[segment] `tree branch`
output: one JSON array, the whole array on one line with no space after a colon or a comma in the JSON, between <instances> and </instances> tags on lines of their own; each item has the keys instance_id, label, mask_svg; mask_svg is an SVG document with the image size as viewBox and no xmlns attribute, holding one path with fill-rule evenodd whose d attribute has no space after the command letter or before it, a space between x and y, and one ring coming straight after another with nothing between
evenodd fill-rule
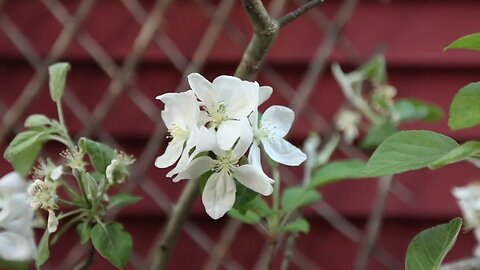
<instances>
[{"instance_id":1,"label":"tree branch","mask_svg":"<svg viewBox=\"0 0 480 270\"><path fill-rule=\"evenodd\" d=\"M311 0L303 5L297 9L289 13L283 17L278 20L280 27L282 27L294 20L316 6L320 3L324 1L322 0Z\"/></svg>"},{"instance_id":2,"label":"tree branch","mask_svg":"<svg viewBox=\"0 0 480 270\"><path fill-rule=\"evenodd\" d=\"M168 260L180 232L183 227L184 222L190 211L199 193L199 179L189 179L187 185L184 189L176 205L175 205L160 242L157 248L156 256L154 256L150 269L166 269L167 267Z\"/></svg>"},{"instance_id":3,"label":"tree branch","mask_svg":"<svg viewBox=\"0 0 480 270\"><path fill-rule=\"evenodd\" d=\"M243 0L242 3L249 17L253 27L253 35L249 43L235 72L235 76L242 79L252 79L259 69L267 53L274 41L280 28L279 23L268 14L261 0ZM183 224L193 205L199 193L198 180L191 179L185 188L171 216L158 247L156 255L153 259L151 269L166 269L167 263L176 240L183 226ZM300 11L296 10L289 20L289 22L307 11L312 7Z\"/></svg>"}]
</instances>

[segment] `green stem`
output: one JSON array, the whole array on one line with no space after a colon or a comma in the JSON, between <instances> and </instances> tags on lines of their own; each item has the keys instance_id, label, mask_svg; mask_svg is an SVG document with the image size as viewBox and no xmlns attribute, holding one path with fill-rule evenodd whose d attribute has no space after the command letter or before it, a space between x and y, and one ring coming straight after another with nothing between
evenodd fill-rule
<instances>
[{"instance_id":1,"label":"green stem","mask_svg":"<svg viewBox=\"0 0 480 270\"><path fill-rule=\"evenodd\" d=\"M55 234L51 241L51 245L54 245L65 232L76 222L86 216L86 214L85 213L73 218L63 225L61 229Z\"/></svg>"}]
</instances>

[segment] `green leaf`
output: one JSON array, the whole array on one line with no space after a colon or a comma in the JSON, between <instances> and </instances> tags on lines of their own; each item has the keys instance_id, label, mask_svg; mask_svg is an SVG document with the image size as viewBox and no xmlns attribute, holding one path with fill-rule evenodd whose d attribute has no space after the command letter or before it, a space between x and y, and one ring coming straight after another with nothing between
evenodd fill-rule
<instances>
[{"instance_id":1,"label":"green leaf","mask_svg":"<svg viewBox=\"0 0 480 270\"><path fill-rule=\"evenodd\" d=\"M108 165L110 165L111 161L117 157L117 155L113 149L107 145L85 138L81 138L79 141L79 147L88 154L92 165L96 171L104 174Z\"/></svg>"},{"instance_id":2,"label":"green leaf","mask_svg":"<svg viewBox=\"0 0 480 270\"><path fill-rule=\"evenodd\" d=\"M447 253L448 253L453 246L455 242L462 225L462 221L460 218L456 218L446 224L443 224L426 230L416 235L409 245L407 251L405 265L406 270L437 270L440 266Z\"/></svg>"},{"instance_id":3,"label":"green leaf","mask_svg":"<svg viewBox=\"0 0 480 270\"><path fill-rule=\"evenodd\" d=\"M135 196L125 193L120 193L113 196L111 196L109 201L110 203L109 207L122 207L128 205L134 204L141 200L143 198L136 196Z\"/></svg>"},{"instance_id":4,"label":"green leaf","mask_svg":"<svg viewBox=\"0 0 480 270\"><path fill-rule=\"evenodd\" d=\"M299 218L285 225L282 229L282 231L293 232L299 232L308 233L310 229L310 225L308 221L306 219L302 218Z\"/></svg>"},{"instance_id":5,"label":"green leaf","mask_svg":"<svg viewBox=\"0 0 480 270\"><path fill-rule=\"evenodd\" d=\"M378 54L373 57L372 58L369 62L363 65L359 68L359 72L361 72L365 78L370 80L376 84L385 84L387 81L387 74L385 57L382 55Z\"/></svg>"},{"instance_id":6,"label":"green leaf","mask_svg":"<svg viewBox=\"0 0 480 270\"><path fill-rule=\"evenodd\" d=\"M66 80L67 74L71 68L69 63L57 63L52 65L48 67L49 77L49 83L50 93L51 97L54 102L59 102L61 99L64 91Z\"/></svg>"},{"instance_id":7,"label":"green leaf","mask_svg":"<svg viewBox=\"0 0 480 270\"><path fill-rule=\"evenodd\" d=\"M470 34L462 37L456 40L446 47L445 50L452 49L461 49L476 50L480 50L480 33L473 33L475 34Z\"/></svg>"},{"instance_id":8,"label":"green leaf","mask_svg":"<svg viewBox=\"0 0 480 270\"><path fill-rule=\"evenodd\" d=\"M4 260L0 258L0 268L4 269L17 270L28 270L29 268L30 262L28 261L10 261Z\"/></svg>"},{"instance_id":9,"label":"green leaf","mask_svg":"<svg viewBox=\"0 0 480 270\"><path fill-rule=\"evenodd\" d=\"M227 213L230 217L238 220L244 223L249 224L256 224L261 221L261 217L253 211L251 210L247 210L243 212L234 208L231 208Z\"/></svg>"},{"instance_id":10,"label":"green leaf","mask_svg":"<svg viewBox=\"0 0 480 270\"><path fill-rule=\"evenodd\" d=\"M367 134L366 136L361 143L361 147L364 148L371 148L376 147L379 145L389 137L397 132L398 132L398 130L394 124L391 122L387 121L377 125L373 126L369 129Z\"/></svg>"},{"instance_id":11,"label":"green leaf","mask_svg":"<svg viewBox=\"0 0 480 270\"><path fill-rule=\"evenodd\" d=\"M120 269L124 268L128 261L132 251L132 239L129 233L125 232L122 225L118 223L111 223L105 224L97 223L92 229L90 234L93 245L98 252L104 257L108 260L116 267Z\"/></svg>"},{"instance_id":12,"label":"green leaf","mask_svg":"<svg viewBox=\"0 0 480 270\"><path fill-rule=\"evenodd\" d=\"M411 98L413 99L402 99L395 103L395 112L399 113L401 122L413 121L422 120L430 122L435 122L439 121L442 117L443 113L442 109L438 106L424 101Z\"/></svg>"},{"instance_id":13,"label":"green leaf","mask_svg":"<svg viewBox=\"0 0 480 270\"><path fill-rule=\"evenodd\" d=\"M257 197L258 197L258 193L257 193L253 191L241 184L237 181L235 181L236 187L236 195L235 202L233 208L240 209L242 208L253 200Z\"/></svg>"},{"instance_id":14,"label":"green leaf","mask_svg":"<svg viewBox=\"0 0 480 270\"><path fill-rule=\"evenodd\" d=\"M432 162L438 159L459 145L454 140L444 135L429 131L415 130L398 132L390 137L378 147L369 160L365 169L364 174L370 176L390 175L418 169L428 166Z\"/></svg>"},{"instance_id":15,"label":"green leaf","mask_svg":"<svg viewBox=\"0 0 480 270\"><path fill-rule=\"evenodd\" d=\"M92 199L97 197L98 195L98 189L99 185L98 184L94 177L89 174L91 173L85 172L81 172L81 175L80 180L85 193L86 193L87 197Z\"/></svg>"},{"instance_id":16,"label":"green leaf","mask_svg":"<svg viewBox=\"0 0 480 270\"><path fill-rule=\"evenodd\" d=\"M15 170L16 171L24 176L28 174L36 160L39 153L43 145L48 137L48 130L42 131L31 130L29 131L21 132L11 141L4 153L4 158L11 163Z\"/></svg>"},{"instance_id":17,"label":"green leaf","mask_svg":"<svg viewBox=\"0 0 480 270\"><path fill-rule=\"evenodd\" d=\"M288 213L294 210L303 206L311 204L320 200L322 196L316 190L312 190L305 187L297 186L293 186L295 187L290 187L285 190L282 195L281 201L282 205L282 209Z\"/></svg>"},{"instance_id":18,"label":"green leaf","mask_svg":"<svg viewBox=\"0 0 480 270\"><path fill-rule=\"evenodd\" d=\"M51 124L51 120L47 117L45 115L39 114L33 114L28 117L25 122L24 125L26 128L32 128L43 127Z\"/></svg>"},{"instance_id":19,"label":"green leaf","mask_svg":"<svg viewBox=\"0 0 480 270\"><path fill-rule=\"evenodd\" d=\"M429 165L430 168L435 169L439 168L448 164L455 163L463 160L469 157L480 154L480 141L469 141L453 149Z\"/></svg>"},{"instance_id":20,"label":"green leaf","mask_svg":"<svg viewBox=\"0 0 480 270\"><path fill-rule=\"evenodd\" d=\"M37 250L36 267L38 269L47 261L50 255L49 248L49 235L50 235L48 231L45 231L38 245Z\"/></svg>"},{"instance_id":21,"label":"green leaf","mask_svg":"<svg viewBox=\"0 0 480 270\"><path fill-rule=\"evenodd\" d=\"M449 119L448 124L451 129L454 130L462 129L472 127L480 124L480 83L476 82L468 85L459 90L455 96L450 106Z\"/></svg>"},{"instance_id":22,"label":"green leaf","mask_svg":"<svg viewBox=\"0 0 480 270\"><path fill-rule=\"evenodd\" d=\"M365 168L366 163L360 160L355 159L351 160L334 161L328 164L315 171L313 175L312 179L309 185L310 188L317 188L317 187L336 182L340 180L345 180L364 177L363 173Z\"/></svg>"},{"instance_id":23,"label":"green leaf","mask_svg":"<svg viewBox=\"0 0 480 270\"><path fill-rule=\"evenodd\" d=\"M80 239L80 244L85 244L89 239L90 241L90 234L92 229L91 225L87 222L82 222L84 223L79 223L76 227L76 229Z\"/></svg>"}]
</instances>

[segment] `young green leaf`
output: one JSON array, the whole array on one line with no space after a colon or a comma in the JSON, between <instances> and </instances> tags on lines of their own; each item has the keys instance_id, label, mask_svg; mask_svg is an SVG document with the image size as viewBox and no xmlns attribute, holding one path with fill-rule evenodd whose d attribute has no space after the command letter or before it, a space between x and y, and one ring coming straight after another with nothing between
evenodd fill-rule
<instances>
[{"instance_id":1,"label":"young green leaf","mask_svg":"<svg viewBox=\"0 0 480 270\"><path fill-rule=\"evenodd\" d=\"M310 225L308 221L306 219L302 218L297 218L297 219L287 224L281 229L282 231L293 232L299 232L308 233L310 229Z\"/></svg>"},{"instance_id":2,"label":"young green leaf","mask_svg":"<svg viewBox=\"0 0 480 270\"><path fill-rule=\"evenodd\" d=\"M28 270L30 262L28 261L11 261L3 260L1 257L0 260L0 269L20 270Z\"/></svg>"},{"instance_id":3,"label":"young green leaf","mask_svg":"<svg viewBox=\"0 0 480 270\"><path fill-rule=\"evenodd\" d=\"M444 135L429 131L415 130L398 132L390 137L376 149L367 164L363 175L373 176L390 175L418 169L428 166L432 162L438 159L458 146L454 140Z\"/></svg>"},{"instance_id":4,"label":"young green leaf","mask_svg":"<svg viewBox=\"0 0 480 270\"><path fill-rule=\"evenodd\" d=\"M402 99L395 103L395 111L399 114L401 122L405 122L412 121L422 120L430 122L437 122L442 118L443 112L439 106L417 99L410 98L412 99Z\"/></svg>"},{"instance_id":5,"label":"young green leaf","mask_svg":"<svg viewBox=\"0 0 480 270\"><path fill-rule=\"evenodd\" d=\"M236 188L236 193L235 202L233 208L240 209L241 209L257 197L258 197L258 193L257 193L253 191L236 181L235 180Z\"/></svg>"},{"instance_id":6,"label":"young green leaf","mask_svg":"<svg viewBox=\"0 0 480 270\"><path fill-rule=\"evenodd\" d=\"M37 158L38 155L43 145L48 137L48 130L42 131L31 130L29 131L21 132L11 141L4 153L4 158L11 163L15 170L16 171L24 176L28 174Z\"/></svg>"},{"instance_id":7,"label":"young green leaf","mask_svg":"<svg viewBox=\"0 0 480 270\"><path fill-rule=\"evenodd\" d=\"M433 169L439 168L448 164L455 163L463 160L469 157L480 154L480 141L469 141L455 148L438 159L430 164L429 167Z\"/></svg>"},{"instance_id":8,"label":"young green leaf","mask_svg":"<svg viewBox=\"0 0 480 270\"><path fill-rule=\"evenodd\" d=\"M310 188L314 188L339 181L340 180L345 180L357 178L364 178L363 171L364 173L366 163L360 160L352 159L354 160L349 160L335 161L328 164L315 171L313 175L312 179L309 185Z\"/></svg>"},{"instance_id":9,"label":"young green leaf","mask_svg":"<svg viewBox=\"0 0 480 270\"><path fill-rule=\"evenodd\" d=\"M125 193L119 193L115 195L110 197L109 201L110 203L109 207L121 207L137 203L139 201L143 198L136 196L135 196Z\"/></svg>"},{"instance_id":10,"label":"young green leaf","mask_svg":"<svg viewBox=\"0 0 480 270\"><path fill-rule=\"evenodd\" d=\"M452 49L459 49L476 50L480 50L480 33L473 33L475 34L470 34L462 37L456 40L446 47L445 50Z\"/></svg>"},{"instance_id":11,"label":"young green leaf","mask_svg":"<svg viewBox=\"0 0 480 270\"><path fill-rule=\"evenodd\" d=\"M303 206L311 204L320 200L322 196L316 190L312 190L305 187L297 186L293 186L295 187L290 187L285 190L282 195L281 202L283 210L288 213L294 210Z\"/></svg>"},{"instance_id":12,"label":"young green leaf","mask_svg":"<svg viewBox=\"0 0 480 270\"><path fill-rule=\"evenodd\" d=\"M373 57L372 58L369 62L361 66L358 70L365 78L370 80L376 84L385 84L387 81L387 74L385 57L382 55L378 54Z\"/></svg>"},{"instance_id":13,"label":"young green leaf","mask_svg":"<svg viewBox=\"0 0 480 270\"><path fill-rule=\"evenodd\" d=\"M47 261L50 255L49 248L49 235L50 235L48 231L45 231L39 243L37 248L36 267L38 269Z\"/></svg>"},{"instance_id":14,"label":"young green leaf","mask_svg":"<svg viewBox=\"0 0 480 270\"><path fill-rule=\"evenodd\" d=\"M444 224L428 229L416 235L409 245L407 251L405 265L406 270L437 270L440 266L447 253L448 253L453 246L455 242L462 225L462 221L459 217L446 224Z\"/></svg>"},{"instance_id":15,"label":"young green leaf","mask_svg":"<svg viewBox=\"0 0 480 270\"><path fill-rule=\"evenodd\" d=\"M129 233L125 232L122 225L118 223L111 223L105 224L97 223L91 231L90 235L93 245L98 252L104 257L108 260L116 267L120 269L124 268L128 261L132 250L132 239Z\"/></svg>"},{"instance_id":16,"label":"young green leaf","mask_svg":"<svg viewBox=\"0 0 480 270\"><path fill-rule=\"evenodd\" d=\"M244 223L249 224L256 224L261 221L261 217L253 211L251 210L247 210L243 212L238 210L234 208L231 208L227 213L230 217L238 220Z\"/></svg>"},{"instance_id":17,"label":"young green leaf","mask_svg":"<svg viewBox=\"0 0 480 270\"><path fill-rule=\"evenodd\" d=\"M101 173L105 173L107 166L110 165L111 161L116 158L117 155L114 150L107 145L85 138L81 138L79 141L79 148L88 154L92 165L96 171Z\"/></svg>"},{"instance_id":18,"label":"young green leaf","mask_svg":"<svg viewBox=\"0 0 480 270\"><path fill-rule=\"evenodd\" d=\"M80 244L85 244L89 239L90 241L90 233L92 228L90 224L87 222L81 222L83 223L79 223L76 227L76 229L80 239Z\"/></svg>"},{"instance_id":19,"label":"young green leaf","mask_svg":"<svg viewBox=\"0 0 480 270\"><path fill-rule=\"evenodd\" d=\"M361 147L364 148L371 148L376 147L379 145L389 137L397 132L398 132L398 130L395 125L391 122L390 121L386 121L378 125L373 126L369 129L367 134L366 136L361 143Z\"/></svg>"},{"instance_id":20,"label":"young green leaf","mask_svg":"<svg viewBox=\"0 0 480 270\"><path fill-rule=\"evenodd\" d=\"M455 96L450 106L449 119L448 124L451 129L454 130L462 129L472 127L480 124L480 83L476 82L468 85L459 90Z\"/></svg>"},{"instance_id":21,"label":"young green leaf","mask_svg":"<svg viewBox=\"0 0 480 270\"><path fill-rule=\"evenodd\" d=\"M32 128L43 127L51 124L51 120L47 117L45 115L39 114L33 114L28 117L25 122L24 125L26 128Z\"/></svg>"},{"instance_id":22,"label":"young green leaf","mask_svg":"<svg viewBox=\"0 0 480 270\"><path fill-rule=\"evenodd\" d=\"M66 63L57 63L52 65L48 67L49 75L49 82L50 94L53 101L57 103L61 100L64 90L66 81L67 73L69 72L70 68L70 64Z\"/></svg>"}]
</instances>

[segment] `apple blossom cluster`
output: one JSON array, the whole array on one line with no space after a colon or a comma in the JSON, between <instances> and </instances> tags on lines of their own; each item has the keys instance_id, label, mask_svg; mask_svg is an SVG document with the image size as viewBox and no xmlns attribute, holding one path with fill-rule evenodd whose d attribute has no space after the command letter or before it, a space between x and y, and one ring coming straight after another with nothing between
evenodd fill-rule
<instances>
[{"instance_id":1,"label":"apple blossom cluster","mask_svg":"<svg viewBox=\"0 0 480 270\"><path fill-rule=\"evenodd\" d=\"M294 112L286 106L271 106L260 116L257 108L271 96L272 88L268 86L261 86L256 82L245 81L231 76L219 76L211 82L199 74L193 73L187 77L191 90L178 93L167 93L156 97L165 104L161 116L168 130L170 141L164 153L156 159L155 166L163 169L178 163L167 175L175 181L197 178L205 174L210 173L202 194L202 201L208 215L216 220L221 217L234 206L236 187L235 180L250 189L265 196L272 194L274 180L265 174L261 165L261 147L272 161L291 166L297 166L306 160L306 155L299 149L284 139L290 129L294 119Z\"/></svg>"},{"instance_id":2,"label":"apple blossom cluster","mask_svg":"<svg viewBox=\"0 0 480 270\"><path fill-rule=\"evenodd\" d=\"M34 213L30 206L27 190L29 185L27 181L17 173L11 172L0 179L0 260L15 261L27 261L35 258L36 248L34 236L32 228L34 224Z\"/></svg>"},{"instance_id":3,"label":"apple blossom cluster","mask_svg":"<svg viewBox=\"0 0 480 270\"><path fill-rule=\"evenodd\" d=\"M476 241L480 243L480 183L476 182L462 187L457 187L453 188L452 193L457 200L457 202L462 212L464 219L465 228L473 231ZM474 251L474 256L480 256L480 245L478 243Z\"/></svg>"}]
</instances>

